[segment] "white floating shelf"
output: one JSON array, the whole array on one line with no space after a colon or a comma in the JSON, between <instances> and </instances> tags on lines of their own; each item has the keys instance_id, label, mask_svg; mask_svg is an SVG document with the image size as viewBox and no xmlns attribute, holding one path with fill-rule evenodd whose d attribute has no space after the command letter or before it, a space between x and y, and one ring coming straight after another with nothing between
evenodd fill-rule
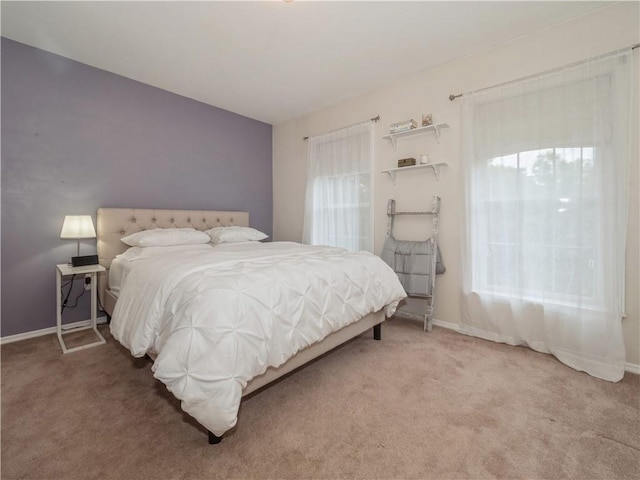
<instances>
[{"instance_id":1,"label":"white floating shelf","mask_svg":"<svg viewBox=\"0 0 640 480\"><path fill-rule=\"evenodd\" d=\"M397 172L402 171L408 171L426 168L431 168L435 175L437 181L441 180L440 179L440 167L449 165L445 162L436 162L438 163L421 164L412 166L392 168L393 169L384 170L380 173L387 173L395 185L396 181L396 176Z\"/></svg>"},{"instance_id":2,"label":"white floating shelf","mask_svg":"<svg viewBox=\"0 0 640 480\"><path fill-rule=\"evenodd\" d=\"M440 130L445 128L449 128L449 124L445 123L440 123L427 126L408 130L396 133L391 133L382 137L382 138L390 141L395 151L397 144L397 139L399 138L425 133L432 132L436 134L438 144L440 141Z\"/></svg>"}]
</instances>

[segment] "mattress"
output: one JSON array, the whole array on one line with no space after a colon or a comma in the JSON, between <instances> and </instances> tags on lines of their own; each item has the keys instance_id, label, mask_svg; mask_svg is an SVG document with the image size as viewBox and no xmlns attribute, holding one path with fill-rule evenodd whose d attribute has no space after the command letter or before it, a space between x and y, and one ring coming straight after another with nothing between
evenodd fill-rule
<instances>
[{"instance_id":1,"label":"mattress","mask_svg":"<svg viewBox=\"0 0 640 480\"><path fill-rule=\"evenodd\" d=\"M109 270L108 277L109 291L117 298L119 295L120 289L124 278L128 272L127 269L131 268L132 263L128 261L121 258L116 257L112 262Z\"/></svg>"},{"instance_id":2,"label":"mattress","mask_svg":"<svg viewBox=\"0 0 640 480\"><path fill-rule=\"evenodd\" d=\"M132 248L118 258L119 295L110 326L112 335L137 357L153 351L158 354L151 370L182 403L182 408L213 433L219 436L235 425L242 392L248 382L271 367L278 367L300 351L373 312L383 311L388 317L393 314L399 301L406 296L394 272L379 258L367 252L349 252L343 249L303 245L290 242L191 246L169 252L168 247Z\"/></svg>"}]
</instances>

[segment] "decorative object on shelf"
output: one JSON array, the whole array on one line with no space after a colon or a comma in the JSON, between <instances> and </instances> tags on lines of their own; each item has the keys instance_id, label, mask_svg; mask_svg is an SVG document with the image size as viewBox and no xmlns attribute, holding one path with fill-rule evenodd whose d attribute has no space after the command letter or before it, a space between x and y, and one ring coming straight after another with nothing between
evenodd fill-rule
<instances>
[{"instance_id":1,"label":"decorative object on shelf","mask_svg":"<svg viewBox=\"0 0 640 480\"><path fill-rule=\"evenodd\" d=\"M82 257L80 255L80 239L96 238L96 232L90 215L67 215L64 220L60 236L63 239L77 239L77 256L71 258L71 264L74 266L85 265L97 263L97 257L94 255Z\"/></svg>"},{"instance_id":2,"label":"decorative object on shelf","mask_svg":"<svg viewBox=\"0 0 640 480\"><path fill-rule=\"evenodd\" d=\"M416 159L414 158L405 158L403 159L399 159L398 162L398 168L410 166L415 166L416 164Z\"/></svg>"},{"instance_id":3,"label":"decorative object on shelf","mask_svg":"<svg viewBox=\"0 0 640 480\"><path fill-rule=\"evenodd\" d=\"M424 127L429 126L433 124L433 117L431 113L427 114L423 114L422 117L422 127Z\"/></svg>"},{"instance_id":4,"label":"decorative object on shelf","mask_svg":"<svg viewBox=\"0 0 640 480\"><path fill-rule=\"evenodd\" d=\"M390 133L397 133L406 131L417 128L418 126L417 122L412 119L404 121L395 123L390 125Z\"/></svg>"},{"instance_id":5,"label":"decorative object on shelf","mask_svg":"<svg viewBox=\"0 0 640 480\"><path fill-rule=\"evenodd\" d=\"M416 170L424 168L428 168L432 169L436 177L436 181L440 181L440 167L448 166L447 162L436 162L423 165L422 164L410 166L393 168L392 169L384 170L383 169L382 173L387 173L395 186L396 180L396 173L402 171Z\"/></svg>"},{"instance_id":6,"label":"decorative object on shelf","mask_svg":"<svg viewBox=\"0 0 640 480\"><path fill-rule=\"evenodd\" d=\"M430 163L430 158L429 154L421 154L420 157L420 164L425 165Z\"/></svg>"},{"instance_id":7,"label":"decorative object on shelf","mask_svg":"<svg viewBox=\"0 0 640 480\"><path fill-rule=\"evenodd\" d=\"M397 144L397 139L407 136L412 136L418 134L427 133L431 132L435 133L438 143L440 142L440 129L450 128L447 123L437 123L439 124L428 125L430 126L410 129L403 131L397 132L393 132L389 134L381 137L390 141L395 151Z\"/></svg>"}]
</instances>

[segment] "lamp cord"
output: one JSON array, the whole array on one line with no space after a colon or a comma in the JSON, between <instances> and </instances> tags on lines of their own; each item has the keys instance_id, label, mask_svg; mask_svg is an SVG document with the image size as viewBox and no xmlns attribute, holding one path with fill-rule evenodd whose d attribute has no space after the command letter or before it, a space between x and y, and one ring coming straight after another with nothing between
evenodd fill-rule
<instances>
[{"instance_id":1,"label":"lamp cord","mask_svg":"<svg viewBox=\"0 0 640 480\"><path fill-rule=\"evenodd\" d=\"M76 275L77 274L73 274L71 280L64 285L70 285L68 292L62 303L61 312L61 314L64 310L67 304L70 295L73 288L73 283L75 279ZM63 293L64 284L61 288L60 294L62 297Z\"/></svg>"},{"instance_id":2,"label":"lamp cord","mask_svg":"<svg viewBox=\"0 0 640 480\"><path fill-rule=\"evenodd\" d=\"M64 294L64 288L70 285L69 289L62 303L61 310L61 315L65 308L76 308L79 299L86 291L83 284L82 292L74 298L73 305L67 305L72 290L74 285L76 274L72 274L71 279L63 284L60 289L60 296L62 297ZM100 299L99 292L96 292L96 298L99 310L105 313L105 310ZM92 288L98 288L96 281L96 285L92 285Z\"/></svg>"},{"instance_id":3,"label":"lamp cord","mask_svg":"<svg viewBox=\"0 0 640 480\"><path fill-rule=\"evenodd\" d=\"M60 295L62 296L63 292L64 286L69 285L69 289L62 303L61 314L67 306L68 302L70 296L74 286L74 281L77 274L72 274L71 280L61 287ZM77 295L74 299L73 304L68 306L68 308L73 308L77 307L79 298L83 295L86 291L83 284L83 287L81 293Z\"/></svg>"}]
</instances>

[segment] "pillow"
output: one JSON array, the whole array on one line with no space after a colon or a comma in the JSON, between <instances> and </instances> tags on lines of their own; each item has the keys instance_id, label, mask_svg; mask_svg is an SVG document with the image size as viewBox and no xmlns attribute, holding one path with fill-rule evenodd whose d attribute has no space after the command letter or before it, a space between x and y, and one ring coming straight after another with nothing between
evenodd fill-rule
<instances>
[{"instance_id":1,"label":"pillow","mask_svg":"<svg viewBox=\"0 0 640 480\"><path fill-rule=\"evenodd\" d=\"M139 246L143 247L160 246L185 245L202 244L207 243L211 240L208 235L202 231L198 231L192 228L170 228L164 229L160 228L156 228L135 233L121 238L124 243L131 246Z\"/></svg>"},{"instance_id":2,"label":"pillow","mask_svg":"<svg viewBox=\"0 0 640 480\"><path fill-rule=\"evenodd\" d=\"M259 241L269 237L262 232L252 228L248 227L230 226L232 227L215 227L204 232L211 238L211 243L217 244L222 243L244 242L251 241Z\"/></svg>"}]
</instances>

